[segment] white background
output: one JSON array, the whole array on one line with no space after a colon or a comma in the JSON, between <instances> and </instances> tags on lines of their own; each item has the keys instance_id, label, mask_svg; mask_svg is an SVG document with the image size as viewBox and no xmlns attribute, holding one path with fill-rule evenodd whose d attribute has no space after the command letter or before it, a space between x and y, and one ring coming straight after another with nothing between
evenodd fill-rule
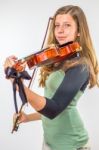
<instances>
[{"instance_id":1,"label":"white background","mask_svg":"<svg viewBox=\"0 0 99 150\"><path fill-rule=\"evenodd\" d=\"M79 5L83 9L86 14L94 46L96 50L97 56L99 59L99 50L98 52L99 46L99 23L98 19L99 9L99 2L96 0L92 1L88 0L35 0L37 1L29 0L0 0L0 144L1 150L28 150L26 149L33 150L41 150L41 148L43 137L42 123L39 121L20 125L19 131L11 135L12 123L12 118L14 111L15 113L13 102L13 98L12 87L11 82L5 79L5 75L3 70L3 66L5 58L13 54L20 58L35 52L39 50L42 44L48 21L49 17L53 16L56 9L64 5L72 4ZM79 102L78 108L83 119L90 136L90 142L92 146L92 150L98 150L99 146L99 141L98 143L99 135L99 128L98 130L99 122L99 116L98 118L99 111L98 106L99 108L99 89L95 87L95 88L91 90L87 90ZM32 89L39 94L43 95L43 89L38 88L38 76L37 76ZM24 109L27 113L35 111L29 106Z\"/></svg>"}]
</instances>

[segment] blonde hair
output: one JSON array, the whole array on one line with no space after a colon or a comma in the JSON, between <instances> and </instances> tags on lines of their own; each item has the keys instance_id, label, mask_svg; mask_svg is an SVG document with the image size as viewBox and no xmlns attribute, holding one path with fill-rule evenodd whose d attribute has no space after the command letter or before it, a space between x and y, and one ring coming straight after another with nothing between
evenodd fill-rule
<instances>
[{"instance_id":1,"label":"blonde hair","mask_svg":"<svg viewBox=\"0 0 99 150\"><path fill-rule=\"evenodd\" d=\"M56 45L58 44L54 34L55 24L55 20L57 15L62 14L70 14L73 18L75 21L77 25L77 29L81 36L77 37L76 41L78 41L82 48L81 54L81 58L80 59L79 58L77 63L71 62L73 61L67 61L70 63L65 62L64 65L65 66L69 66L65 68L68 68L79 63L84 63L88 65L90 69L89 68L90 72L89 87L91 88L95 86L95 85L99 86L98 80L98 76L99 68L98 63L95 52L90 35L88 26L87 21L85 15L83 11L79 6L68 5L63 7L62 7L57 10L54 16L49 29L49 33L46 45L52 45L52 44ZM45 86L45 82L49 74L54 70L55 70L55 66L53 64L48 66L43 66L41 69L41 75L40 82L40 86Z\"/></svg>"}]
</instances>

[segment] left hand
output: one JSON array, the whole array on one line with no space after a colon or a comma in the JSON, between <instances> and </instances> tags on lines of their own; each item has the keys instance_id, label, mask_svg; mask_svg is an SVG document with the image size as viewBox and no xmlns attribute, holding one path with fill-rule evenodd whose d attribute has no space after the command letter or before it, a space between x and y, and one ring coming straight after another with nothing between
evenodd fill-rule
<instances>
[{"instance_id":1,"label":"left hand","mask_svg":"<svg viewBox=\"0 0 99 150\"><path fill-rule=\"evenodd\" d=\"M14 67L12 66L16 63L17 59L17 56L16 58L13 54L12 56L7 57L4 63L4 71L9 67ZM11 82L13 82L13 78L10 78Z\"/></svg>"},{"instance_id":2,"label":"left hand","mask_svg":"<svg viewBox=\"0 0 99 150\"><path fill-rule=\"evenodd\" d=\"M4 69L5 71L7 67L11 67L16 63L17 59L17 56L16 58L13 54L12 56L7 57L4 63Z\"/></svg>"}]
</instances>

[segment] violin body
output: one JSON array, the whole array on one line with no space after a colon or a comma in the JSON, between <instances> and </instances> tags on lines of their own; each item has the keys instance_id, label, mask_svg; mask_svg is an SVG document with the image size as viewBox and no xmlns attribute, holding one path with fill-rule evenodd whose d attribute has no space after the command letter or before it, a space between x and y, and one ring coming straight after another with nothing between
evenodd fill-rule
<instances>
[{"instance_id":1,"label":"violin body","mask_svg":"<svg viewBox=\"0 0 99 150\"><path fill-rule=\"evenodd\" d=\"M46 50L39 53L37 53L33 56L31 60L29 60L31 59L27 60L27 64L30 69L33 69L31 68L35 66L35 65L39 67L39 66L46 65L52 63L54 63L57 59L58 61L59 56L60 58L58 50L54 48L49 48L51 49L46 49Z\"/></svg>"},{"instance_id":2,"label":"violin body","mask_svg":"<svg viewBox=\"0 0 99 150\"><path fill-rule=\"evenodd\" d=\"M22 68L21 63L22 65L25 61L26 62L30 70L31 69L35 67L35 66L40 67L38 66L46 65L61 61L62 60L65 58L67 58L77 52L81 51L81 47L78 42L69 42L69 43L62 45L64 46L57 47L47 48L39 52L33 54L24 58L24 59L18 61L14 66L15 69L16 67L16 70L21 71Z\"/></svg>"}]
</instances>

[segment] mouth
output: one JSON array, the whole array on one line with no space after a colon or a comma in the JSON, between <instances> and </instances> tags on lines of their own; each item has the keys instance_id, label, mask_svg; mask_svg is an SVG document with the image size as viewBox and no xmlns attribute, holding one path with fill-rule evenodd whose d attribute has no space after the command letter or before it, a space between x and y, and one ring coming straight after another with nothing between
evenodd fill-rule
<instances>
[{"instance_id":1,"label":"mouth","mask_svg":"<svg viewBox=\"0 0 99 150\"><path fill-rule=\"evenodd\" d=\"M58 40L66 40L66 37L58 37Z\"/></svg>"}]
</instances>

